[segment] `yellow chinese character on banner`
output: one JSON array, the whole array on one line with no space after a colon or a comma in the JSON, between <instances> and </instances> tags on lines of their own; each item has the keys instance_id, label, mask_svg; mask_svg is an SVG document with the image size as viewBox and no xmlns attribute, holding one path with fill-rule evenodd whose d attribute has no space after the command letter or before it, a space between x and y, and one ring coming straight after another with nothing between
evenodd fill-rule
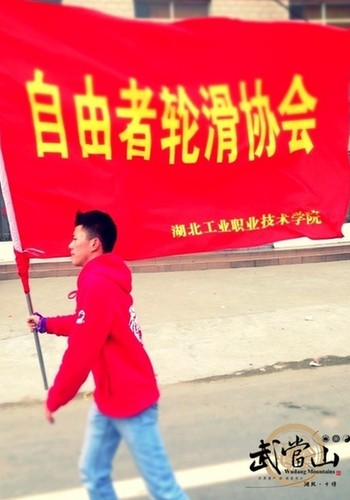
<instances>
[{"instance_id":1,"label":"yellow chinese character on banner","mask_svg":"<svg viewBox=\"0 0 350 500\"><path fill-rule=\"evenodd\" d=\"M311 210L310 212L306 212L306 223L309 224L322 224L321 216L320 215L319 211L315 210Z\"/></svg>"},{"instance_id":2,"label":"yellow chinese character on banner","mask_svg":"<svg viewBox=\"0 0 350 500\"><path fill-rule=\"evenodd\" d=\"M237 158L238 154L237 131L236 127L239 122L239 117L237 108L233 105L228 85L213 85L206 88L201 86L200 92L205 101L210 101L210 105L203 105L202 110L205 117L214 125L209 127L209 135L206 147L205 154L206 159L210 161L213 151L215 139L215 134L217 137L217 148L216 161L221 164L224 160L225 153L227 154L228 162L233 163Z\"/></svg>"},{"instance_id":3,"label":"yellow chinese character on banner","mask_svg":"<svg viewBox=\"0 0 350 500\"><path fill-rule=\"evenodd\" d=\"M34 126L38 156L42 157L47 153L56 153L60 154L62 158L68 158L68 151L66 135L62 114L59 90L58 86L44 83L43 78L43 72L38 69L34 71L34 80L26 83L26 87L29 98Z\"/></svg>"},{"instance_id":4,"label":"yellow chinese character on banner","mask_svg":"<svg viewBox=\"0 0 350 500\"><path fill-rule=\"evenodd\" d=\"M218 224L218 228L220 232L231 232L230 223L230 222L225 219L221 219Z\"/></svg>"},{"instance_id":5,"label":"yellow chinese character on banner","mask_svg":"<svg viewBox=\"0 0 350 500\"><path fill-rule=\"evenodd\" d=\"M193 236L197 236L202 235L202 232L200 224L194 222L189 224L188 233L188 235Z\"/></svg>"},{"instance_id":6,"label":"yellow chinese character on banner","mask_svg":"<svg viewBox=\"0 0 350 500\"><path fill-rule=\"evenodd\" d=\"M280 131L276 118L270 107L270 98L266 95L262 95L262 80L258 78L255 82L255 95L248 100L247 86L245 82L240 82L240 95L241 97L240 108L244 113L246 117L246 123L248 136L249 150L248 157L251 162L257 157L261 157L265 150L269 158L276 153L276 139Z\"/></svg>"},{"instance_id":7,"label":"yellow chinese character on banner","mask_svg":"<svg viewBox=\"0 0 350 500\"><path fill-rule=\"evenodd\" d=\"M255 230L259 228L259 218L258 220L255 216L250 216L246 222L246 226L248 230Z\"/></svg>"},{"instance_id":8,"label":"yellow chinese character on banner","mask_svg":"<svg viewBox=\"0 0 350 500\"><path fill-rule=\"evenodd\" d=\"M171 226L172 236L173 238L186 237L187 233L186 232L186 228L184 224L177 224L173 226Z\"/></svg>"},{"instance_id":9,"label":"yellow chinese character on banner","mask_svg":"<svg viewBox=\"0 0 350 500\"><path fill-rule=\"evenodd\" d=\"M290 224L290 216L286 214L283 213L278 216L276 221L277 225L283 225Z\"/></svg>"},{"instance_id":10,"label":"yellow chinese character on banner","mask_svg":"<svg viewBox=\"0 0 350 500\"><path fill-rule=\"evenodd\" d=\"M275 224L275 216L274 216L271 214L263 214L261 218L261 227L264 229L268 227L273 227Z\"/></svg>"},{"instance_id":11,"label":"yellow chinese character on banner","mask_svg":"<svg viewBox=\"0 0 350 500\"><path fill-rule=\"evenodd\" d=\"M305 222L306 218L306 214L304 212L300 211L296 212L291 215L291 220L294 224L298 226L303 222Z\"/></svg>"},{"instance_id":12,"label":"yellow chinese character on banner","mask_svg":"<svg viewBox=\"0 0 350 500\"><path fill-rule=\"evenodd\" d=\"M170 154L169 163L174 164L176 160L176 148L181 146L181 161L186 164L193 164L197 162L199 154L199 148L195 147L190 151L190 142L195 135L199 128L197 121L199 115L199 111L190 99L183 87L179 86L177 90L177 95L171 93L167 87L163 87L160 97L165 104L164 111L161 121L162 128L169 131L169 136L161 140L162 149L169 149Z\"/></svg>"},{"instance_id":13,"label":"yellow chinese character on banner","mask_svg":"<svg viewBox=\"0 0 350 500\"><path fill-rule=\"evenodd\" d=\"M82 95L74 95L76 109L79 135L79 140L82 150L82 154L84 158L95 154L100 155L104 155L106 159L110 160L112 156L111 149L111 126L107 99L106 97L94 95L93 83L91 75L86 75L85 78L86 93Z\"/></svg>"},{"instance_id":14,"label":"yellow chinese character on banner","mask_svg":"<svg viewBox=\"0 0 350 500\"><path fill-rule=\"evenodd\" d=\"M206 233L210 233L217 232L217 230L215 226L214 228L215 222L216 221L208 221L203 223L204 228L204 232Z\"/></svg>"},{"instance_id":15,"label":"yellow chinese character on banner","mask_svg":"<svg viewBox=\"0 0 350 500\"><path fill-rule=\"evenodd\" d=\"M130 120L126 128L119 136L122 142L127 142L127 159L130 160L135 157L141 157L146 160L150 160L152 141L150 125L142 121L156 118L156 110L149 107L153 94L150 88L139 89L136 79L132 78L129 81L129 88L125 88L121 89L121 98L130 102L130 107L120 107L116 109L116 115L121 118L125 118Z\"/></svg>"},{"instance_id":16,"label":"yellow chinese character on banner","mask_svg":"<svg viewBox=\"0 0 350 500\"><path fill-rule=\"evenodd\" d=\"M243 231L244 231L244 222L243 218L237 219L237 218L231 220L231 226L232 230L236 232Z\"/></svg>"},{"instance_id":17,"label":"yellow chinese character on banner","mask_svg":"<svg viewBox=\"0 0 350 500\"><path fill-rule=\"evenodd\" d=\"M282 128L287 131L291 131L291 138L289 142L289 151L292 153L299 150L305 150L308 154L314 147L308 131L316 128L316 118L300 117L300 115L306 115L315 110L317 103L317 99L309 94L306 89L301 75L294 75L293 80L286 95L278 108L279 112L282 116L293 117L292 119L286 119L282 121Z\"/></svg>"}]
</instances>

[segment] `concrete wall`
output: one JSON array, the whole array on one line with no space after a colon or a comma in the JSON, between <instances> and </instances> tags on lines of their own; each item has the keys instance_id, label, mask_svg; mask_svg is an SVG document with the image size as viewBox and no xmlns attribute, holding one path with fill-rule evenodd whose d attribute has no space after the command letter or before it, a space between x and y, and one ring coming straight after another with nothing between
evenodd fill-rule
<instances>
[{"instance_id":1,"label":"concrete wall","mask_svg":"<svg viewBox=\"0 0 350 500\"><path fill-rule=\"evenodd\" d=\"M210 16L229 17L244 19L267 20L279 20L288 19L288 10L272 0L211 0L211 5ZM123 17L134 17L134 4L133 0L63 0L64 5L82 6ZM284 5L288 5L288 0L282 0Z\"/></svg>"},{"instance_id":2,"label":"concrete wall","mask_svg":"<svg viewBox=\"0 0 350 500\"><path fill-rule=\"evenodd\" d=\"M233 17L233 18L257 20L283 20L288 19L289 15L288 8L285 8L273 1L269 0L212 0L210 16L216 16ZM289 2L285 0L282 3L287 7Z\"/></svg>"},{"instance_id":3,"label":"concrete wall","mask_svg":"<svg viewBox=\"0 0 350 500\"><path fill-rule=\"evenodd\" d=\"M119 16L124 17L130 18L134 17L134 4L133 0L63 0L62 4L67 5L85 7L92 9L98 10L105 13Z\"/></svg>"}]
</instances>

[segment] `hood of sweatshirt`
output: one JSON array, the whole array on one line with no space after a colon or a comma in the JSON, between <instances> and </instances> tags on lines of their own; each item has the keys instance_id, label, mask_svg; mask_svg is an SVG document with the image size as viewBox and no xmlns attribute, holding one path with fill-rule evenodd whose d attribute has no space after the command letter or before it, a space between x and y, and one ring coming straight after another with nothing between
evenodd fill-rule
<instances>
[{"instance_id":1,"label":"hood of sweatshirt","mask_svg":"<svg viewBox=\"0 0 350 500\"><path fill-rule=\"evenodd\" d=\"M83 268L78 277L78 287L86 279L93 281L95 279L99 282L104 279L120 287L128 293L131 293L131 274L130 270L122 259L115 254L110 253L106 253L90 260Z\"/></svg>"}]
</instances>

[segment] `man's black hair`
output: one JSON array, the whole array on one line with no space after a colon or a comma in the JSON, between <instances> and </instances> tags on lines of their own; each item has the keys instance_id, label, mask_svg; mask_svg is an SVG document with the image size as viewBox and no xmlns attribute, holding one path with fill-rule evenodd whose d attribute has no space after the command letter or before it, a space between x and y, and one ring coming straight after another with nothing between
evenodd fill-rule
<instances>
[{"instance_id":1,"label":"man's black hair","mask_svg":"<svg viewBox=\"0 0 350 500\"><path fill-rule=\"evenodd\" d=\"M89 238L98 238L101 242L104 253L111 253L117 240L117 227L110 215L98 210L92 210L94 211L82 212L78 211L75 220L75 226L81 225L87 232Z\"/></svg>"}]
</instances>

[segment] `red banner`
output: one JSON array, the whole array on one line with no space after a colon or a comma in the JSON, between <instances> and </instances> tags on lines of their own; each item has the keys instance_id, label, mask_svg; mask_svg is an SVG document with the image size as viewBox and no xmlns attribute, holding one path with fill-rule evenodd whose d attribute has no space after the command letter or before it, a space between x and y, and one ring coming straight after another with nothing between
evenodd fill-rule
<instances>
[{"instance_id":1,"label":"red banner","mask_svg":"<svg viewBox=\"0 0 350 500\"><path fill-rule=\"evenodd\" d=\"M346 30L298 22L249 22L220 18L195 19L169 23L160 23L116 18L85 9L16 0L2 0L0 7L0 127L3 162L1 178L17 250L35 248L42 257L67 256L76 210L100 209L111 213L119 228L118 253L127 260L166 255L255 246L301 236L317 239L340 237L348 205L350 180L347 150L349 117L350 33Z\"/></svg>"}]
</instances>

